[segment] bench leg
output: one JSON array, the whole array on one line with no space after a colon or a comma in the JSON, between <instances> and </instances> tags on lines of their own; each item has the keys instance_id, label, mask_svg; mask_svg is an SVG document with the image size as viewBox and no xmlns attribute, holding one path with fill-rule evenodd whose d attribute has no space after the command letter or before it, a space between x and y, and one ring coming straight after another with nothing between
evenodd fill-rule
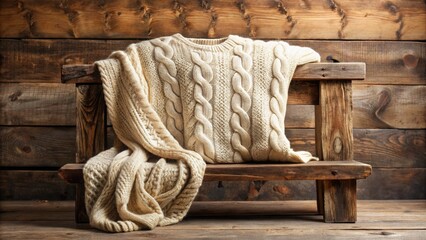
<instances>
[{"instance_id":1,"label":"bench leg","mask_svg":"<svg viewBox=\"0 0 426 240\"><path fill-rule=\"evenodd\" d=\"M318 214L323 215L324 215L324 189L323 187L324 181L320 180L316 180L316 184L317 200L317 210Z\"/></svg>"},{"instance_id":2,"label":"bench leg","mask_svg":"<svg viewBox=\"0 0 426 240\"><path fill-rule=\"evenodd\" d=\"M76 223L87 223L89 222L88 217L86 212L85 203L85 191L84 184L77 184L76 187L76 192L75 211L75 219Z\"/></svg>"},{"instance_id":3,"label":"bench leg","mask_svg":"<svg viewBox=\"0 0 426 240\"><path fill-rule=\"evenodd\" d=\"M352 223L356 222L357 218L356 199L356 182L355 178L350 180L337 180L323 181L323 196L324 222L337 223Z\"/></svg>"}]
</instances>

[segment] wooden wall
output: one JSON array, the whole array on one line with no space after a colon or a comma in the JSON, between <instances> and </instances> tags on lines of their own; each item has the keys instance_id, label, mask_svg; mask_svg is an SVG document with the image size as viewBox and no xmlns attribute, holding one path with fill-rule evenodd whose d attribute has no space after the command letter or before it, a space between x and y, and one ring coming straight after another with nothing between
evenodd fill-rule
<instances>
[{"instance_id":1,"label":"wooden wall","mask_svg":"<svg viewBox=\"0 0 426 240\"><path fill-rule=\"evenodd\" d=\"M192 37L218 37L233 34L261 39L286 39L295 44L310 46L320 52L324 62L328 55L340 61L361 61L367 63L367 79L353 86L354 110L355 159L374 165L373 175L366 180L359 182L359 196L363 199L413 199L426 198L426 46L426 2L421 0L356 1L330 0L315 1L311 0L214 0L187 1L121 0L76 1L58 0L1 0L0 5L0 200L36 199L55 200L72 199L74 194L73 187L62 182L57 176L56 170L65 163L75 161L75 91L73 86L60 84L60 68L61 64L88 63L107 57L111 51L124 48L129 44L140 40L179 32ZM204 186L199 195L199 200L230 199L252 200L295 199L312 199L315 195L313 182L291 181L287 182L214 182ZM296 149L307 149L314 152L314 115L312 106L296 106L290 108L286 120L288 129L287 133Z\"/></svg>"}]
</instances>

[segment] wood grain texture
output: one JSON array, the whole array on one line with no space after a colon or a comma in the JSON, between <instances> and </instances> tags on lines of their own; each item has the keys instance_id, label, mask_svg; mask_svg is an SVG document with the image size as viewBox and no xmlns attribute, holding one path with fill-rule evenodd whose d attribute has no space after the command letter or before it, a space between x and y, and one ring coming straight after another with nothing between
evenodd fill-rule
<instances>
[{"instance_id":1,"label":"wood grain texture","mask_svg":"<svg viewBox=\"0 0 426 240\"><path fill-rule=\"evenodd\" d=\"M67 163L75 162L75 127L13 127L2 126L0 129L0 167L60 167ZM354 159L359 160L374 167L391 168L426 168L426 163L426 129L410 130L386 129L354 129ZM290 141L293 149L297 151L305 150L315 154L315 134L313 129L286 129L286 135ZM111 126L108 129L108 147L112 146L114 136Z\"/></svg>"},{"instance_id":2,"label":"wood grain texture","mask_svg":"<svg viewBox=\"0 0 426 240\"><path fill-rule=\"evenodd\" d=\"M76 137L75 127L0 127L0 167L59 167L67 163L75 162L75 135Z\"/></svg>"},{"instance_id":3,"label":"wood grain texture","mask_svg":"<svg viewBox=\"0 0 426 240\"><path fill-rule=\"evenodd\" d=\"M325 222L333 223L337 222L342 223L342 222L346 223L357 222L357 211L356 186L357 180L328 180L323 182L324 186L323 185L324 196L323 200L324 208L323 213Z\"/></svg>"},{"instance_id":4,"label":"wood grain texture","mask_svg":"<svg viewBox=\"0 0 426 240\"><path fill-rule=\"evenodd\" d=\"M190 209L188 217L178 224L163 227L148 231L137 231L120 235L120 239L202 239L215 237L221 239L291 239L295 240L318 239L320 235L328 239L339 239L343 238L348 240L369 239L385 239L389 238L402 239L422 239L425 233L425 200L413 200L409 201L359 201L359 221L355 224L322 224L319 216L312 213L314 201L234 202L195 202ZM53 235L61 239L116 239L117 235L95 231L87 224L75 226L72 215L73 203L69 201L64 202L0 201L1 220L0 231L5 239L42 239ZM230 213L240 217L229 217Z\"/></svg>"},{"instance_id":5,"label":"wood grain texture","mask_svg":"<svg viewBox=\"0 0 426 240\"><path fill-rule=\"evenodd\" d=\"M320 103L315 108L316 153L321 160L332 161L349 160L353 160L353 133L352 110L352 86L351 81L340 82L335 81L331 82L320 82ZM357 218L356 211L356 180L352 179L348 180L327 180L317 179L317 192L318 212L324 215L324 222L356 222Z\"/></svg>"},{"instance_id":6,"label":"wood grain texture","mask_svg":"<svg viewBox=\"0 0 426 240\"><path fill-rule=\"evenodd\" d=\"M0 39L0 53L1 57L0 82L60 82L61 66L67 64L90 64L97 60L104 59L114 50L123 50L132 43L138 42L140 40L72 40L60 39L52 40L26 39L22 40ZM320 53L323 63L328 56L341 62L365 62L367 66L367 78L360 84L426 84L426 43L422 42L365 41L343 41L289 40L291 44L311 47ZM353 84L359 84L356 80Z\"/></svg>"},{"instance_id":7,"label":"wood grain texture","mask_svg":"<svg viewBox=\"0 0 426 240\"><path fill-rule=\"evenodd\" d=\"M103 98L102 86L98 85L81 85L76 88L77 123L76 121L76 163L83 163L105 149L106 143L106 119L104 97Z\"/></svg>"},{"instance_id":8,"label":"wood grain texture","mask_svg":"<svg viewBox=\"0 0 426 240\"><path fill-rule=\"evenodd\" d=\"M412 130L386 129L354 129L354 159L370 164L374 167L384 167L415 168L426 168L426 129Z\"/></svg>"},{"instance_id":9,"label":"wood grain texture","mask_svg":"<svg viewBox=\"0 0 426 240\"><path fill-rule=\"evenodd\" d=\"M107 141L106 130L106 107L103 94L102 85L77 85L76 90L76 107L77 111L76 116L76 157L75 162L79 163L83 163L85 162L105 149ZM86 222L88 221L85 205L85 189L84 184L77 184L76 189L75 218L77 223Z\"/></svg>"},{"instance_id":10,"label":"wood grain texture","mask_svg":"<svg viewBox=\"0 0 426 240\"><path fill-rule=\"evenodd\" d=\"M407 199L426 199L426 168L375 168L371 176L365 180L358 181L358 190L359 199Z\"/></svg>"},{"instance_id":11,"label":"wood grain texture","mask_svg":"<svg viewBox=\"0 0 426 240\"><path fill-rule=\"evenodd\" d=\"M224 200L228 201L243 200L264 200L268 201L275 200L292 200L315 199L315 181L303 181L293 180L291 181L270 181L264 182L260 181L250 182L244 181L222 182L213 181L213 182L204 183L197 196L198 200ZM75 194L75 187L61 180L56 171L40 170L0 170L0 200L74 200ZM374 168L371 176L364 180L359 180L357 185L358 199L426 199L426 191L424 182L426 181L426 168Z\"/></svg>"},{"instance_id":12,"label":"wood grain texture","mask_svg":"<svg viewBox=\"0 0 426 240\"><path fill-rule=\"evenodd\" d=\"M0 84L0 125L75 125L75 86L66 86L62 84L53 84L41 83L37 84L15 83L13 84Z\"/></svg>"},{"instance_id":13,"label":"wood grain texture","mask_svg":"<svg viewBox=\"0 0 426 240\"><path fill-rule=\"evenodd\" d=\"M374 86L364 85L353 85L354 119L354 128L364 129L387 128L412 129L426 129L426 97L426 86L420 85L378 85ZM62 84L48 84L16 83L10 84L0 83L0 125L65 126L75 126L75 93L74 86ZM286 128L314 128L315 124L314 117L314 106L290 105L286 115ZM304 101L311 98L310 93L315 94L315 90L305 92ZM303 84L294 89L295 92L304 92Z\"/></svg>"},{"instance_id":14,"label":"wood grain texture","mask_svg":"<svg viewBox=\"0 0 426 240\"><path fill-rule=\"evenodd\" d=\"M229 164L208 165L203 179L204 182L215 181L257 181L280 180L323 180L346 179L363 179L367 177L371 174L371 166L369 165L354 161L316 161L303 164ZM83 183L83 168L84 164L78 163L69 163L60 168L59 175L63 179L69 183Z\"/></svg>"},{"instance_id":15,"label":"wood grain texture","mask_svg":"<svg viewBox=\"0 0 426 240\"><path fill-rule=\"evenodd\" d=\"M317 155L320 159L328 161L350 160L353 159L353 147L352 143L353 139L352 105L352 87L350 81L341 82L333 81L332 82L320 83L320 101L319 105L315 106L315 120Z\"/></svg>"},{"instance_id":16,"label":"wood grain texture","mask_svg":"<svg viewBox=\"0 0 426 240\"><path fill-rule=\"evenodd\" d=\"M75 194L75 186L63 182L57 174L57 171L35 170L0 170L0 200L70 200L74 198Z\"/></svg>"},{"instance_id":17,"label":"wood grain texture","mask_svg":"<svg viewBox=\"0 0 426 240\"><path fill-rule=\"evenodd\" d=\"M164 2L138 1L112 1L96 3L86 0L75 2L60 2L49 0L42 1L24 0L17 2L10 0L4 0L0 9L0 37L5 38L141 38L161 36L179 32L192 37L215 37L235 34L260 38L340 39L354 39L421 40L426 38L425 28L426 24L426 11L424 2L419 0L413 1L372 1L362 0L354 2L317 1L301 2L294 0L283 2L277 2L268 0L256 1L168 1Z\"/></svg>"},{"instance_id":18,"label":"wood grain texture","mask_svg":"<svg viewBox=\"0 0 426 240\"><path fill-rule=\"evenodd\" d=\"M412 86L405 86L401 85L397 86L389 85L384 85L382 86L357 86L356 90L354 93L354 122L358 123L353 127L360 128L419 128L423 129L426 128L426 85Z\"/></svg>"},{"instance_id":19,"label":"wood grain texture","mask_svg":"<svg viewBox=\"0 0 426 240\"><path fill-rule=\"evenodd\" d=\"M315 212L315 202L310 200L300 201L288 201L224 201L220 202L212 201L197 201L193 203L188 213L189 217L178 224L158 229L161 231L183 229L189 230L222 229L226 228L239 229L270 229L276 227L281 229L284 221L287 228L306 230L308 224L316 229L349 230L357 231L364 230L388 230L395 229L414 230L424 228L426 222L421 220L426 218L426 200L363 200L359 201L360 221L356 224L324 224L319 221L305 221L306 218L315 219L320 216L312 216ZM0 230L14 231L21 227L28 227L29 221L38 223L41 228L37 231L52 231L66 222L73 223L74 202L68 201L0 201L0 207L2 224ZM234 215L264 215L254 218L229 218L227 213ZM71 225L63 226L71 231L81 230L87 232L86 226L82 225L77 229ZM300 218L292 218L295 213L305 215ZM289 215L291 216L271 217L275 215ZM197 216L208 216L211 218L201 218ZM61 223L56 226L55 221L59 221ZM302 220L306 224L299 224Z\"/></svg>"}]
</instances>

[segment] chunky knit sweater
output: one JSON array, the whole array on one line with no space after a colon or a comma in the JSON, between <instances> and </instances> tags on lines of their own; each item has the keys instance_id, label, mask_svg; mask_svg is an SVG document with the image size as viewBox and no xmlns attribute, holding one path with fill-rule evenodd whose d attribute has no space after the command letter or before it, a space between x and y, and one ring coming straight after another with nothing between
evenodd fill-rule
<instances>
[{"instance_id":1,"label":"chunky knit sweater","mask_svg":"<svg viewBox=\"0 0 426 240\"><path fill-rule=\"evenodd\" d=\"M206 163L238 163L248 161L277 161L303 163L315 159L309 152L293 152L285 135L284 119L286 112L287 94L291 78L297 65L319 61L319 55L310 48L291 46L281 41L257 41L232 35L221 39L192 39L176 34L172 36L153 39L130 45L127 50L114 52L108 59L96 63L100 71L108 113L118 140L126 147L116 146L90 159L85 166L84 171L86 205L91 225L104 231L119 232L153 228L178 222L185 216L201 185Z\"/></svg>"}]
</instances>

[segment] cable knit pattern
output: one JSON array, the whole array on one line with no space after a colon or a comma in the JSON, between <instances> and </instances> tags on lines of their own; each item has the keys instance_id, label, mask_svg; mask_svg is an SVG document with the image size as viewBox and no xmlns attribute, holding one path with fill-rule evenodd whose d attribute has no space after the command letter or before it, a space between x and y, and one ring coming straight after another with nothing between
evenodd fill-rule
<instances>
[{"instance_id":1,"label":"cable knit pattern","mask_svg":"<svg viewBox=\"0 0 426 240\"><path fill-rule=\"evenodd\" d=\"M194 111L194 116L196 120L194 131L194 137L190 137L188 146L194 145L194 149L203 157L206 162L214 163L215 151L213 141L213 127L211 121L213 114L212 104L209 102L213 96L213 91L210 83L213 78L213 72L210 64L213 58L211 53L207 52L203 53L192 52L191 56L194 64L193 71L193 78L195 82L194 91L194 99L196 103Z\"/></svg>"},{"instance_id":2,"label":"cable knit pattern","mask_svg":"<svg viewBox=\"0 0 426 240\"><path fill-rule=\"evenodd\" d=\"M289 62L285 55L285 47L281 44L277 44L273 51L275 59L274 59L272 67L272 72L273 76L270 87L271 93L270 105L271 113L270 122L272 131L270 132L269 141L271 148L269 159L277 159L277 154L279 158L280 153L285 150L282 141L285 137L284 128L284 122L286 107L286 94L288 90L288 86L286 84L286 77L283 75L289 71L288 66Z\"/></svg>"},{"instance_id":3,"label":"cable knit pattern","mask_svg":"<svg viewBox=\"0 0 426 240\"><path fill-rule=\"evenodd\" d=\"M154 57L158 64L158 73L160 77L164 83L164 94L167 98L166 105L166 112L168 115L166 121L166 125L169 130L182 146L184 142L183 130L182 109L182 105L180 95L180 87L178 82L176 78L177 71L175 63L171 59L174 53L173 49L170 45L170 39L164 39L163 41L159 39L153 39L151 43L155 46L154 53Z\"/></svg>"},{"instance_id":4,"label":"cable knit pattern","mask_svg":"<svg viewBox=\"0 0 426 240\"><path fill-rule=\"evenodd\" d=\"M251 100L249 92L252 87L252 76L250 72L253 64L251 55L253 47L251 42L247 42L242 45L237 45L234 49L234 55L232 59L232 67L235 72L232 78L232 85L234 92L231 102L231 106L234 113L232 115L230 124L233 131L231 142L234 149L234 162L240 162L244 159L250 159L250 155L249 148L251 144L251 137L249 133L250 125L250 119L248 112L251 106Z\"/></svg>"},{"instance_id":5,"label":"cable knit pattern","mask_svg":"<svg viewBox=\"0 0 426 240\"><path fill-rule=\"evenodd\" d=\"M288 87L293 73L298 64L319 60L319 55L311 49L291 46L282 42L272 42L254 41L236 36L219 39L190 39L177 34L130 45L127 50L114 52L108 59L96 62L101 76L107 110L117 138L115 146L89 159L83 170L86 207L91 226L110 232L123 232L154 228L179 222L186 214L201 185L206 163L229 163L249 161L255 156L257 161L270 160L300 163L315 159L309 152L293 152L284 133L284 121ZM254 149L262 154L253 154ZM269 107L258 102L269 103Z\"/></svg>"}]
</instances>

